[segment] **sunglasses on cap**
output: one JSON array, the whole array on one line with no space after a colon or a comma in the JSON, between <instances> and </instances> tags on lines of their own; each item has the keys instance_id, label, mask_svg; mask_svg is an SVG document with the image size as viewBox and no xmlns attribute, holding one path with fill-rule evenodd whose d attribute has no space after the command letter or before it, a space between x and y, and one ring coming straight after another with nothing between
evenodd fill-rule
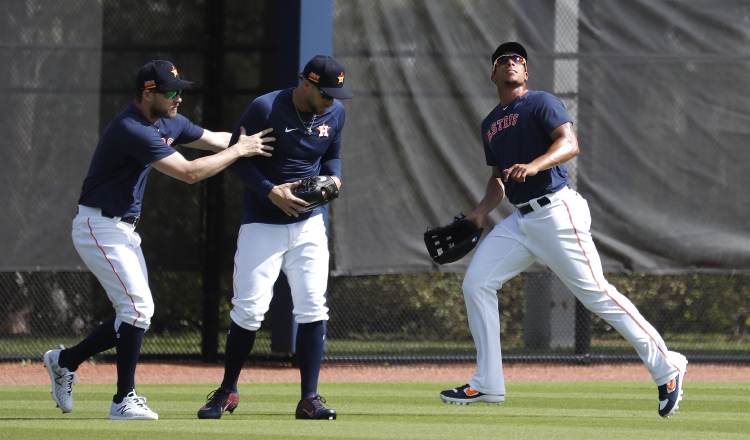
<instances>
[{"instance_id":1,"label":"sunglasses on cap","mask_svg":"<svg viewBox=\"0 0 750 440\"><path fill-rule=\"evenodd\" d=\"M526 62L522 56L518 55L502 55L497 58L493 64L493 72L496 67L506 65L509 61L513 61L516 64L521 64L525 66Z\"/></svg>"},{"instance_id":2,"label":"sunglasses on cap","mask_svg":"<svg viewBox=\"0 0 750 440\"><path fill-rule=\"evenodd\" d=\"M180 95L182 90L178 90L174 91L162 92L167 99L174 99L178 96Z\"/></svg>"},{"instance_id":3,"label":"sunglasses on cap","mask_svg":"<svg viewBox=\"0 0 750 440\"><path fill-rule=\"evenodd\" d=\"M182 90L163 92L158 92L149 87L150 88L145 88L141 90L147 90L151 92L152 93L163 93L166 98L169 99L174 99L181 94Z\"/></svg>"}]
</instances>

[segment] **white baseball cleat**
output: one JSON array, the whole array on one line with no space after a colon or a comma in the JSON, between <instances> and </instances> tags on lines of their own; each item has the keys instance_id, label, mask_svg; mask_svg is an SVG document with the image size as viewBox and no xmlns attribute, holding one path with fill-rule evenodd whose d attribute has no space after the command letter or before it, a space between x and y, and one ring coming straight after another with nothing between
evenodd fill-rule
<instances>
[{"instance_id":1,"label":"white baseball cleat","mask_svg":"<svg viewBox=\"0 0 750 440\"><path fill-rule=\"evenodd\" d=\"M146 404L146 398L137 396L136 391L131 391L123 400L121 403L112 402L110 410L109 419L118 420L158 420L158 414L152 411Z\"/></svg>"},{"instance_id":2,"label":"white baseball cleat","mask_svg":"<svg viewBox=\"0 0 750 440\"><path fill-rule=\"evenodd\" d=\"M66 368L61 368L58 363L61 349L48 350L44 355L43 360L52 382L52 396L57 405L64 413L68 413L72 411L74 406L73 391L72 386L78 383L76 372L71 372Z\"/></svg>"}]
</instances>

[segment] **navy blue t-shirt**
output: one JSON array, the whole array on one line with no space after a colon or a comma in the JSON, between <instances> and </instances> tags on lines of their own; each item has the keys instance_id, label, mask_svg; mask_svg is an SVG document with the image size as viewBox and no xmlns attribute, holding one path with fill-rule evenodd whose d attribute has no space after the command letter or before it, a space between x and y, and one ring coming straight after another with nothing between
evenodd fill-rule
<instances>
[{"instance_id":1,"label":"navy blue t-shirt","mask_svg":"<svg viewBox=\"0 0 750 440\"><path fill-rule=\"evenodd\" d=\"M499 167L500 172L516 164L528 164L547 152L553 142L549 135L554 129L567 122L572 122L563 104L557 97L542 91L528 91L504 107L498 104L481 123L481 130L487 165ZM557 191L569 184L567 170L564 163L526 178L526 182L520 182L510 179L504 183L506 196L514 206Z\"/></svg>"},{"instance_id":2,"label":"navy blue t-shirt","mask_svg":"<svg viewBox=\"0 0 750 440\"><path fill-rule=\"evenodd\" d=\"M156 162L175 153L172 144L185 144L200 139L205 131L180 114L173 119L162 118L153 125L143 114L137 103L133 102L108 125L101 137L93 155L78 204L90 207L101 208L104 213L122 217L139 216L147 177L152 168L151 163Z\"/></svg>"},{"instance_id":3,"label":"navy blue t-shirt","mask_svg":"<svg viewBox=\"0 0 750 440\"><path fill-rule=\"evenodd\" d=\"M274 186L320 175L336 176L341 180L341 136L345 120L345 108L338 100L322 114L316 116L311 132L307 131L300 118L308 127L314 113L297 112L292 101L292 88L270 93L259 97L252 102L235 127L230 144L237 143L242 125L248 135L270 128L274 129L269 135L277 139L268 145L274 146L271 157L257 156L239 159L227 168L245 184L242 208L242 223L290 224L304 220L320 212L320 208L308 213L303 213L296 217L287 215L267 197Z\"/></svg>"}]
</instances>

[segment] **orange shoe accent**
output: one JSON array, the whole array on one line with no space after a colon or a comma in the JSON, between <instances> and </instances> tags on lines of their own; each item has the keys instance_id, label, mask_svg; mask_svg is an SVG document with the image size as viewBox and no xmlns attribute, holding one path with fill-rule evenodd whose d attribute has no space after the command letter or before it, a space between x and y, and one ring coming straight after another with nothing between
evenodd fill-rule
<instances>
[{"instance_id":1,"label":"orange shoe accent","mask_svg":"<svg viewBox=\"0 0 750 440\"><path fill-rule=\"evenodd\" d=\"M676 386L676 381L677 380L673 379L667 384L667 390L670 392L674 391Z\"/></svg>"},{"instance_id":2,"label":"orange shoe accent","mask_svg":"<svg viewBox=\"0 0 750 440\"><path fill-rule=\"evenodd\" d=\"M465 394L470 397L477 396L475 395L479 394L479 391L474 389L470 387L467 387L465 391Z\"/></svg>"}]
</instances>

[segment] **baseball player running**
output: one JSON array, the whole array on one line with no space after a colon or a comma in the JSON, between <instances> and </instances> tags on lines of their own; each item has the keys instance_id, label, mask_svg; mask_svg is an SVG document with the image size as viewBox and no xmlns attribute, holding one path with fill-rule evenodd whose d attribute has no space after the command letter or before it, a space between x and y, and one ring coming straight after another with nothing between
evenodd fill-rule
<instances>
[{"instance_id":1,"label":"baseball player running","mask_svg":"<svg viewBox=\"0 0 750 440\"><path fill-rule=\"evenodd\" d=\"M605 320L633 345L658 387L660 416L668 417L678 409L687 362L683 355L670 351L656 329L646 321L631 302L606 281L590 231L591 220L587 202L570 187L565 162L579 154L579 147L572 123L561 101L551 94L526 89L528 56L523 46L513 41L499 45L492 56L491 80L496 86L499 103L481 123L481 132L487 164L492 169L484 197L467 217L481 227L489 213L506 197L518 209L492 230L478 247L469 266L462 286L470 328L477 350L477 369L469 383L458 388L441 392L440 397L446 403L467 404L475 402L503 403L506 392L502 364L497 292L505 282L518 274L538 259L547 265L587 308Z\"/></svg>"},{"instance_id":2,"label":"baseball player running","mask_svg":"<svg viewBox=\"0 0 750 440\"><path fill-rule=\"evenodd\" d=\"M352 98L354 94L344 85L345 71L341 62L327 56L316 56L304 67L301 84L296 87L266 94L253 101L236 126L254 128L271 126L277 135L273 157L256 157L239 160L228 168L245 184L241 221L235 258L233 309L230 313L231 323L225 348L225 373L220 387L209 394L207 403L197 412L200 419L219 419L225 411L233 412L239 402L237 383L242 368L253 347L257 332L272 299L274 284L282 269L288 278L294 306L293 311L298 327L296 338L296 351L301 377L301 397L296 410L296 419L336 419L336 411L324 406L325 400L316 392L321 367L328 314L325 297L329 264L328 242L321 207L301 214L307 203L291 193L303 179L320 175L332 176L337 187L341 187L341 137L345 119L345 108L338 100ZM237 139L239 132L236 128L231 142Z\"/></svg>"},{"instance_id":3,"label":"baseball player running","mask_svg":"<svg viewBox=\"0 0 750 440\"><path fill-rule=\"evenodd\" d=\"M148 173L154 168L172 177L188 183L194 183L218 173L239 158L258 155L270 158L273 148L264 144L275 139L264 137L271 129L247 137L243 128L228 149L231 133L209 131L197 126L178 113L182 89L193 83L181 78L175 66L170 61L156 60L146 64L137 72L135 100L111 122L102 135L93 155L78 204L78 213L72 223L72 238L79 255L104 288L115 310L115 317L101 324L87 337L72 348L49 350L44 355L44 362L51 378L53 399L65 414L73 410L73 386L77 381L76 371L79 365L92 356L115 347L117 354L117 391L111 404L109 418L124 420L158 419L158 415L146 405L146 398L136 395L134 376L144 333L149 328L154 307L139 235L135 230L141 213L141 205ZM189 161L173 148L174 144L216 152L216 154Z\"/></svg>"}]
</instances>

